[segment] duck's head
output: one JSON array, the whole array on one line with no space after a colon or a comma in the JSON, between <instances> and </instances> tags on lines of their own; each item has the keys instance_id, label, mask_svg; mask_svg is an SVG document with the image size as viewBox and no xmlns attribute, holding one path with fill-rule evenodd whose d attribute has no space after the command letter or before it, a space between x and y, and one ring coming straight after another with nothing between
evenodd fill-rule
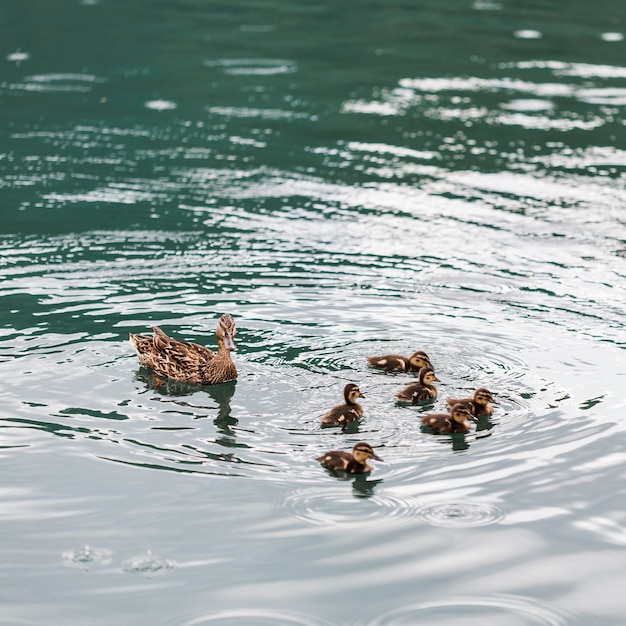
<instances>
[{"instance_id":1,"label":"duck's head","mask_svg":"<svg viewBox=\"0 0 626 626\"><path fill-rule=\"evenodd\" d=\"M486 388L478 388L474 394L473 401L478 405L482 406L486 406L491 403L495 403L492 393Z\"/></svg>"},{"instance_id":2,"label":"duck's head","mask_svg":"<svg viewBox=\"0 0 626 626\"><path fill-rule=\"evenodd\" d=\"M432 367L430 360L428 356L425 352L421 351L417 351L409 357L409 361L412 366L417 368Z\"/></svg>"},{"instance_id":3,"label":"duck's head","mask_svg":"<svg viewBox=\"0 0 626 626\"><path fill-rule=\"evenodd\" d=\"M225 347L229 350L235 350L236 346L234 342L234 337L236 333L236 326L234 320L230 314L223 314L219 320L216 332L217 337L223 341Z\"/></svg>"},{"instance_id":4,"label":"duck's head","mask_svg":"<svg viewBox=\"0 0 626 626\"><path fill-rule=\"evenodd\" d=\"M432 385L433 382L439 382L439 380L436 376L432 367L422 367L419 372L419 382L423 385Z\"/></svg>"},{"instance_id":5,"label":"duck's head","mask_svg":"<svg viewBox=\"0 0 626 626\"><path fill-rule=\"evenodd\" d=\"M364 465L369 459L372 459L383 462L383 459L377 456L374 451L370 444L363 442L359 442L354 446L353 451L353 455L356 461Z\"/></svg>"},{"instance_id":6,"label":"duck's head","mask_svg":"<svg viewBox=\"0 0 626 626\"><path fill-rule=\"evenodd\" d=\"M472 421L476 422L477 418L473 415L468 407L464 405L460 404L455 404L451 409L451 415L452 419L458 423L462 424L468 421Z\"/></svg>"},{"instance_id":7,"label":"duck's head","mask_svg":"<svg viewBox=\"0 0 626 626\"><path fill-rule=\"evenodd\" d=\"M344 388L344 398L347 404L355 404L358 398L363 398L365 397L361 392L358 385L353 383L348 383Z\"/></svg>"}]
</instances>

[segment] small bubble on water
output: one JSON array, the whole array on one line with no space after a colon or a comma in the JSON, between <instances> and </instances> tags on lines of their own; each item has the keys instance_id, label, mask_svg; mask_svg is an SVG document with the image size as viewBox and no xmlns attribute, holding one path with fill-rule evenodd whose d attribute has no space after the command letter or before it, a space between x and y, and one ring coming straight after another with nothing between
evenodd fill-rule
<instances>
[{"instance_id":1,"label":"small bubble on water","mask_svg":"<svg viewBox=\"0 0 626 626\"><path fill-rule=\"evenodd\" d=\"M126 572L138 574L143 574L149 577L166 573L175 567L175 562L168 559L164 559L152 554L149 550L146 554L134 557L126 561L123 568Z\"/></svg>"},{"instance_id":2,"label":"small bubble on water","mask_svg":"<svg viewBox=\"0 0 626 626\"><path fill-rule=\"evenodd\" d=\"M75 567L86 569L93 565L102 566L110 564L112 560L112 555L110 550L102 548L96 548L87 545L76 550L71 550L63 553L62 557L66 566Z\"/></svg>"}]
</instances>

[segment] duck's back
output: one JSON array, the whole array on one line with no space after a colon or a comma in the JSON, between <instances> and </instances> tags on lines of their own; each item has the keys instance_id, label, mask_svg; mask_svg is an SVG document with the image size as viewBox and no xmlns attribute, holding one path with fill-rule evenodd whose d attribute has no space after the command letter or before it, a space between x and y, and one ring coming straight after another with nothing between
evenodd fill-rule
<instances>
[{"instance_id":1,"label":"duck's back","mask_svg":"<svg viewBox=\"0 0 626 626\"><path fill-rule=\"evenodd\" d=\"M422 419L422 424L439 433L455 433L459 432L462 433L469 432L467 426L456 421L452 418L450 414L427 414Z\"/></svg>"},{"instance_id":2,"label":"duck's back","mask_svg":"<svg viewBox=\"0 0 626 626\"><path fill-rule=\"evenodd\" d=\"M399 355L389 354L390 355L374 356L367 357L367 361L371 366L388 371L409 371L410 367L410 363L408 358Z\"/></svg>"},{"instance_id":3,"label":"duck's back","mask_svg":"<svg viewBox=\"0 0 626 626\"><path fill-rule=\"evenodd\" d=\"M354 458L353 454L343 451L330 451L315 459L329 470L338 471L354 474L364 473L370 471L370 467L357 462Z\"/></svg>"},{"instance_id":4,"label":"duck's back","mask_svg":"<svg viewBox=\"0 0 626 626\"><path fill-rule=\"evenodd\" d=\"M323 416L321 422L325 425L343 425L353 421L359 419L363 413L363 410L361 406L357 404L350 405L346 403L335 407Z\"/></svg>"},{"instance_id":5,"label":"duck's back","mask_svg":"<svg viewBox=\"0 0 626 626\"><path fill-rule=\"evenodd\" d=\"M415 402L433 399L436 397L437 393L436 388L423 385L420 383L414 383L409 385L397 394L397 398L402 401Z\"/></svg>"}]
</instances>

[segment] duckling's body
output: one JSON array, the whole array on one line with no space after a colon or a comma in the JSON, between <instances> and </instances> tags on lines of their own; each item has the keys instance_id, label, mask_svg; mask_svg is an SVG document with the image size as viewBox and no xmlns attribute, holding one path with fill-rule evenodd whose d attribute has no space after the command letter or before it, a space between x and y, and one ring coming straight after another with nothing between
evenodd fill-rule
<instances>
[{"instance_id":1,"label":"duckling's body","mask_svg":"<svg viewBox=\"0 0 626 626\"><path fill-rule=\"evenodd\" d=\"M235 350L234 337L236 331L235 322L229 314L225 314L220 317L216 331L218 342L218 353L195 343L174 340L168 336L157 326L153 326L154 336L130 334L130 339L142 364L167 378L190 384L211 385L225 382L236 379L237 371L230 355L231 350Z\"/></svg>"},{"instance_id":2,"label":"duckling's body","mask_svg":"<svg viewBox=\"0 0 626 626\"><path fill-rule=\"evenodd\" d=\"M436 377L431 367L423 367L419 373L419 382L410 384L397 394L396 396L400 401L413 403L435 399L437 395L437 390L433 383L440 381Z\"/></svg>"},{"instance_id":3,"label":"duckling's body","mask_svg":"<svg viewBox=\"0 0 626 626\"><path fill-rule=\"evenodd\" d=\"M430 428L437 433L466 433L470 431L471 427L470 420L476 421L469 408L461 404L455 404L452 408L450 413L424 415L422 419L422 424Z\"/></svg>"},{"instance_id":4,"label":"duckling's body","mask_svg":"<svg viewBox=\"0 0 626 626\"><path fill-rule=\"evenodd\" d=\"M368 364L374 367L385 370L389 372L394 371L418 371L424 367L432 367L428 355L422 351L417 351L409 357L393 354L378 356L373 356L367 357Z\"/></svg>"},{"instance_id":5,"label":"duckling's body","mask_svg":"<svg viewBox=\"0 0 626 626\"><path fill-rule=\"evenodd\" d=\"M487 388L480 388L475 391L473 398L453 399L450 398L446 399L447 404L451 407L458 403L468 407L474 416L479 417L483 417L492 415L494 410L493 404L494 400L492 393Z\"/></svg>"},{"instance_id":6,"label":"duckling's body","mask_svg":"<svg viewBox=\"0 0 626 626\"><path fill-rule=\"evenodd\" d=\"M351 474L358 474L371 472L373 467L366 462L370 459L374 459L381 462L383 460L375 454L373 449L368 443L362 442L358 442L354 447L352 452L338 451L330 451L315 459L329 470L345 472Z\"/></svg>"},{"instance_id":7,"label":"duckling's body","mask_svg":"<svg viewBox=\"0 0 626 626\"><path fill-rule=\"evenodd\" d=\"M364 396L360 391L358 385L349 382L344 388L344 395L345 403L340 405L336 406L323 416L321 422L323 426L342 426L345 430L345 426L349 423L360 418L363 413L363 408L357 401L358 398L363 398Z\"/></svg>"}]
</instances>

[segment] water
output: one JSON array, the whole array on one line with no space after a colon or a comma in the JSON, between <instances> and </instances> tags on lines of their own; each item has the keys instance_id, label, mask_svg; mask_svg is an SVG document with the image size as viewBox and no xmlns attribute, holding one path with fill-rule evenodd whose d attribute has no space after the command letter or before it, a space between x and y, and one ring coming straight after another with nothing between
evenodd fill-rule
<instances>
[{"instance_id":1,"label":"water","mask_svg":"<svg viewBox=\"0 0 626 626\"><path fill-rule=\"evenodd\" d=\"M350 4L333 2L154 2L5 0L0 8L0 64L2 228L0 239L1 505L2 623L11 625L86 624L377 626L420 624L577 625L624 623L626 519L624 512L624 291L626 266L624 105L626 101L625 10L619 3L553 0L536 4L476 1ZM225 311L238 321L237 382L203 389L155 381L138 362L126 337L158 323L173 336L215 346L215 321ZM495 414L467 436L434 436L420 432L419 415L479 386L489 387L501 401ZM400 407L393 395L413 378L368 369L367 354L428 352L441 380L435 405ZM359 439L370 442L383 459L368 476L334 478L313 460L328 449L350 449ZM358 382L365 395L363 422L345 434L318 426L321 415L338 402L348 381Z\"/></svg>"}]
</instances>

